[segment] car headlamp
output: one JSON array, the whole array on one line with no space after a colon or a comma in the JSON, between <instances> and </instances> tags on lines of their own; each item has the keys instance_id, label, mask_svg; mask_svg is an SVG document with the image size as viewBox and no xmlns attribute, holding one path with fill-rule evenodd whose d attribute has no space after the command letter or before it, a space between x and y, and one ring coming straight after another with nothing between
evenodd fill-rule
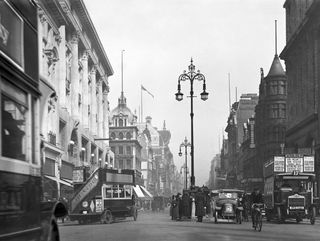
<instances>
[{"instance_id":1,"label":"car headlamp","mask_svg":"<svg viewBox=\"0 0 320 241\"><path fill-rule=\"evenodd\" d=\"M83 201L85 202L82 202L82 206L85 208L89 207L88 206L88 202L87 201Z\"/></svg>"}]
</instances>

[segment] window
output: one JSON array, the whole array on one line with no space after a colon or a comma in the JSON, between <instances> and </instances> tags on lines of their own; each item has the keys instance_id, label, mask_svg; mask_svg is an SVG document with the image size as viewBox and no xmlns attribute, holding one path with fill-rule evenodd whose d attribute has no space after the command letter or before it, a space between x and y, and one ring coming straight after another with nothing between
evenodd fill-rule
<instances>
[{"instance_id":1,"label":"window","mask_svg":"<svg viewBox=\"0 0 320 241\"><path fill-rule=\"evenodd\" d=\"M21 68L24 68L24 57L23 53L24 33L23 25L24 25L22 18L18 14L6 1L0 1L1 31L0 30L1 36L0 53L4 55L7 58L11 60L15 63Z\"/></svg>"},{"instance_id":2,"label":"window","mask_svg":"<svg viewBox=\"0 0 320 241\"><path fill-rule=\"evenodd\" d=\"M27 98L27 94L5 81L2 81L1 92L2 90L1 99L1 111L2 133L2 155L6 157L13 158L21 160L26 161L27 143L27 129L26 124L28 113L28 108L27 110L28 103Z\"/></svg>"},{"instance_id":3,"label":"window","mask_svg":"<svg viewBox=\"0 0 320 241\"><path fill-rule=\"evenodd\" d=\"M119 184L121 185L105 185L104 189L103 194L104 199L131 199L132 195L132 189L130 185L125 185Z\"/></svg>"},{"instance_id":4,"label":"window","mask_svg":"<svg viewBox=\"0 0 320 241\"><path fill-rule=\"evenodd\" d=\"M113 131L110 136L112 140L113 138L113 141L116 137L115 133Z\"/></svg>"},{"instance_id":5,"label":"window","mask_svg":"<svg viewBox=\"0 0 320 241\"><path fill-rule=\"evenodd\" d=\"M124 135L121 131L119 134L119 138L121 141L124 137Z\"/></svg>"},{"instance_id":6,"label":"window","mask_svg":"<svg viewBox=\"0 0 320 241\"><path fill-rule=\"evenodd\" d=\"M132 147L128 146L126 148L126 153L127 155L131 155L132 153L131 152L131 148Z\"/></svg>"},{"instance_id":7,"label":"window","mask_svg":"<svg viewBox=\"0 0 320 241\"><path fill-rule=\"evenodd\" d=\"M127 161L126 159L126 169L132 169L132 163L131 165L132 161L128 159Z\"/></svg>"},{"instance_id":8,"label":"window","mask_svg":"<svg viewBox=\"0 0 320 241\"><path fill-rule=\"evenodd\" d=\"M121 169L124 169L124 161L123 160L119 160L119 167L117 168Z\"/></svg>"},{"instance_id":9,"label":"window","mask_svg":"<svg viewBox=\"0 0 320 241\"><path fill-rule=\"evenodd\" d=\"M119 119L119 127L123 127L123 120L121 119Z\"/></svg>"},{"instance_id":10,"label":"window","mask_svg":"<svg viewBox=\"0 0 320 241\"><path fill-rule=\"evenodd\" d=\"M123 146L119 146L119 154L123 154Z\"/></svg>"},{"instance_id":11,"label":"window","mask_svg":"<svg viewBox=\"0 0 320 241\"><path fill-rule=\"evenodd\" d=\"M131 133L129 132L127 132L126 135L126 139L130 140L132 137Z\"/></svg>"}]
</instances>

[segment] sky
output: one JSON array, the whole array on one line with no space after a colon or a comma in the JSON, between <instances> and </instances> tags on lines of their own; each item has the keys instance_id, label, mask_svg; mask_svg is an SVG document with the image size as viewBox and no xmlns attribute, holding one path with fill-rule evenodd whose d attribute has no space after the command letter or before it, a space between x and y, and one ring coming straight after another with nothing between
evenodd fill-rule
<instances>
[{"instance_id":1,"label":"sky","mask_svg":"<svg viewBox=\"0 0 320 241\"><path fill-rule=\"evenodd\" d=\"M138 0L84 0L93 23L114 71L113 76L109 77L110 91L109 95L110 109L116 108L121 91L121 51L125 50L123 54L123 71L124 93L127 99L127 106L139 116L141 87L142 84L155 98L143 91L143 117L152 116L152 125L162 129L165 119L167 129L171 131L171 141L169 145L174 157L174 161L179 171L184 162L184 156L178 157L179 147L186 136L189 141L191 133L190 110L190 82L183 82L181 88L184 98L181 102L176 101L174 95L177 91L178 76L189 67L191 57L194 64L205 76L209 98L206 102L201 100L202 82L194 81L194 91L197 96L194 100L194 160L196 185L202 186L208 181L211 161L215 155L219 153L223 133L227 136L224 131L229 113L228 74L230 72L231 90L231 102L236 101L236 87L238 100L242 93L258 93L260 77L260 67L264 68L265 75L269 71L275 52L274 20L278 22L278 54L282 51L285 45L285 17L284 0ZM187 163L190 168L190 155Z\"/></svg>"}]
</instances>

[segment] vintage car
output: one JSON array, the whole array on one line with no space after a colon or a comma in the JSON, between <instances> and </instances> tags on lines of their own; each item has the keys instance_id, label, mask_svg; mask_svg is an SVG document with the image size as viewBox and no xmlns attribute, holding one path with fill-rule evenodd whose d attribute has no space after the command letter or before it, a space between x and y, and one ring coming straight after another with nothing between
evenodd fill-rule
<instances>
[{"instance_id":1,"label":"vintage car","mask_svg":"<svg viewBox=\"0 0 320 241\"><path fill-rule=\"evenodd\" d=\"M218 191L218 195L214 198L213 213L214 219L216 223L222 221L235 222L241 224L242 222L243 209L242 202L242 197L244 193L244 191L236 189L221 189L219 190Z\"/></svg>"}]
</instances>

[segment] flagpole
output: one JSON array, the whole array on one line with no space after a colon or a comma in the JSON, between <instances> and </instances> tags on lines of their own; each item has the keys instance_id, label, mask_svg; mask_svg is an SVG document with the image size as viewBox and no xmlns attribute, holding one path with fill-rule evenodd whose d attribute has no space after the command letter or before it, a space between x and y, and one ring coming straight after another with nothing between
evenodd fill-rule
<instances>
[{"instance_id":1,"label":"flagpole","mask_svg":"<svg viewBox=\"0 0 320 241\"><path fill-rule=\"evenodd\" d=\"M141 124L143 121L143 101L142 92L143 94L142 89L142 85L140 86L141 96Z\"/></svg>"}]
</instances>

